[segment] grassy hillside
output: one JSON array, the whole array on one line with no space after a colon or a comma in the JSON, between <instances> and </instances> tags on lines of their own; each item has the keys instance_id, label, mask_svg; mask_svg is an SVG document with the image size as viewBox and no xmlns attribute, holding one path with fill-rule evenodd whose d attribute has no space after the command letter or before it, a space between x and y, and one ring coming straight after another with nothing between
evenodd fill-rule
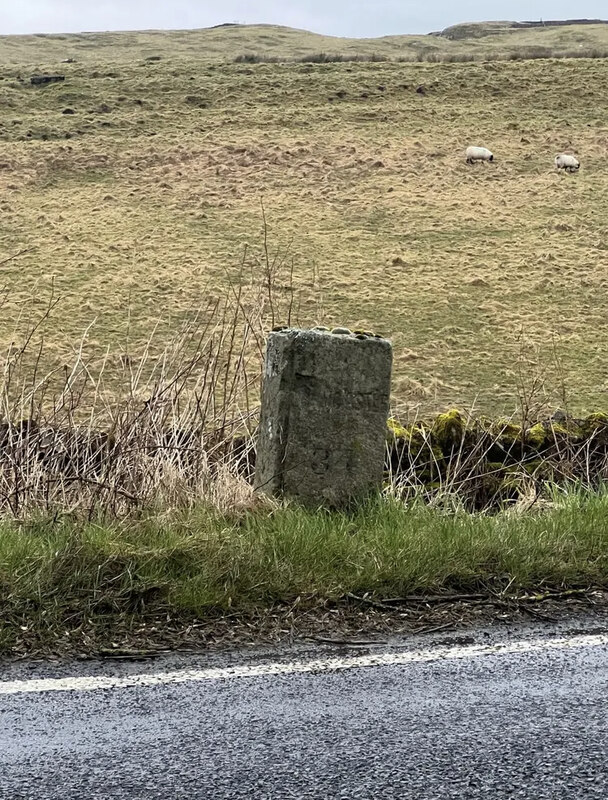
<instances>
[{"instance_id":1,"label":"grassy hillside","mask_svg":"<svg viewBox=\"0 0 608 800\"><path fill-rule=\"evenodd\" d=\"M125 346L142 347L156 325L162 337L190 318L211 294L222 296L228 272L238 272L247 246L246 273L258 275L263 256L263 200L271 254L280 247L298 290L293 314L303 323L340 323L374 329L394 339L396 396L422 411L462 404L488 411L513 409L518 385L545 370L547 389L559 404L564 380L574 409L605 408L608 303L606 122L602 110L608 97L608 76L604 60L546 60L456 64L403 63L223 65L209 62L248 50L289 53L355 47L401 54L405 39L396 36L370 43L319 39L308 33L256 26L191 32L6 38L1 41L0 120L0 262L25 249L27 253L1 264L4 299L0 345L19 340L30 321L42 313L52 292L61 301L44 329L46 361L72 362L77 339L90 323L86 352L100 356ZM505 31L468 41L467 47L500 47L502 40L572 42L608 36L608 25ZM498 159L494 165L465 166L462 150L470 142L491 146ZM556 152L567 149L580 155L583 167L577 176L556 175L552 161ZM28 76L40 70L64 72L65 82L44 87L30 86ZM433 47L464 47L462 38L416 37Z\"/></svg>"},{"instance_id":2,"label":"grassy hillside","mask_svg":"<svg viewBox=\"0 0 608 800\"><path fill-rule=\"evenodd\" d=\"M322 52L347 56L376 54L390 59L465 58L506 58L520 56L574 54L578 51L602 51L608 48L608 24L583 24L524 28L512 27L514 23L476 23L454 26L436 35L399 35L368 39L339 38L275 25L229 25L197 30L92 33L20 36L0 36L0 63L28 65L59 62L67 58L75 58L84 63L135 61L155 56L194 59L201 61L231 60L239 54L253 53L287 59L295 59Z\"/></svg>"}]
</instances>

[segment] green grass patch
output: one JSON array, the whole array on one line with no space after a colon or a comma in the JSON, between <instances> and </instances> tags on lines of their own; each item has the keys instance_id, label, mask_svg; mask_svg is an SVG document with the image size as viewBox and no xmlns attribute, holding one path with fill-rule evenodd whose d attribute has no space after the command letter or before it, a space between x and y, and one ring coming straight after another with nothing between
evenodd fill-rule
<instances>
[{"instance_id":1,"label":"green grass patch","mask_svg":"<svg viewBox=\"0 0 608 800\"><path fill-rule=\"evenodd\" d=\"M495 515L448 514L416 504L410 507L380 500L351 514L306 511L297 507L226 517L202 508L172 518L156 516L127 523L96 524L32 522L22 526L4 521L0 530L0 653L22 640L51 646L75 631L91 628L111 630L118 620L132 627L151 619L211 620L226 612L247 615L290 603L315 604L322 600L338 602L350 593L375 597L406 597L410 594L502 590L508 588L510 596L519 592L608 585L608 494L561 496L552 506L536 513Z\"/></svg>"}]
</instances>

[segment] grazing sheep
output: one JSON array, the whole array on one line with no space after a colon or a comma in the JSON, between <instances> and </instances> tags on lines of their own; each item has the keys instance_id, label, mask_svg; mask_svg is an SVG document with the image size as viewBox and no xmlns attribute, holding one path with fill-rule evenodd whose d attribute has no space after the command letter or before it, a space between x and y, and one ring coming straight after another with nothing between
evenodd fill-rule
<instances>
[{"instance_id":1,"label":"grazing sheep","mask_svg":"<svg viewBox=\"0 0 608 800\"><path fill-rule=\"evenodd\" d=\"M555 158L555 166L557 170L562 169L571 173L579 169L580 165L578 159L571 155L562 153L563 154L558 154Z\"/></svg>"},{"instance_id":2,"label":"grazing sheep","mask_svg":"<svg viewBox=\"0 0 608 800\"><path fill-rule=\"evenodd\" d=\"M494 161L494 157L491 151L485 147L469 146L466 151L466 160L467 164L472 164L478 161Z\"/></svg>"}]
</instances>

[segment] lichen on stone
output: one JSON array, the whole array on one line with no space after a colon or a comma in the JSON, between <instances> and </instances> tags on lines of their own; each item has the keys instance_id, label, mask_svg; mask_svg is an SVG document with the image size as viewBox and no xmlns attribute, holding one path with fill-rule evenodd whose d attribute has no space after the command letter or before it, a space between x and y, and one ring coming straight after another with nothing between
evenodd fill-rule
<instances>
[{"instance_id":1,"label":"lichen on stone","mask_svg":"<svg viewBox=\"0 0 608 800\"><path fill-rule=\"evenodd\" d=\"M511 420L507 419L498 419L490 424L489 430L490 434L503 444L511 444L522 440L522 426L515 423Z\"/></svg>"},{"instance_id":2,"label":"lichen on stone","mask_svg":"<svg viewBox=\"0 0 608 800\"><path fill-rule=\"evenodd\" d=\"M467 420L462 412L452 408L428 421L419 421L412 425L404 425L392 417L387 430L392 474L406 486L421 488L426 498L447 491L471 510L498 510L528 495L530 491L543 492L547 485L579 480L583 486L599 486L605 479L605 466L608 461L608 413L597 412L581 419L565 414L522 425L508 418Z\"/></svg>"},{"instance_id":3,"label":"lichen on stone","mask_svg":"<svg viewBox=\"0 0 608 800\"><path fill-rule=\"evenodd\" d=\"M608 429L608 414L601 412L597 412L587 415L580 423L580 428L585 436L591 436L596 432Z\"/></svg>"},{"instance_id":4,"label":"lichen on stone","mask_svg":"<svg viewBox=\"0 0 608 800\"><path fill-rule=\"evenodd\" d=\"M431 430L433 441L438 444L441 449L443 454L448 454L461 445L464 439L466 430L466 420L458 409L453 409L436 417Z\"/></svg>"},{"instance_id":5,"label":"lichen on stone","mask_svg":"<svg viewBox=\"0 0 608 800\"><path fill-rule=\"evenodd\" d=\"M547 431L542 423L538 423L527 429L525 436L525 444L537 450L541 449L545 444L547 440Z\"/></svg>"},{"instance_id":6,"label":"lichen on stone","mask_svg":"<svg viewBox=\"0 0 608 800\"><path fill-rule=\"evenodd\" d=\"M394 418L390 417L387 422L387 426L389 434L389 438L404 439L407 435L407 429L402 425Z\"/></svg>"}]
</instances>

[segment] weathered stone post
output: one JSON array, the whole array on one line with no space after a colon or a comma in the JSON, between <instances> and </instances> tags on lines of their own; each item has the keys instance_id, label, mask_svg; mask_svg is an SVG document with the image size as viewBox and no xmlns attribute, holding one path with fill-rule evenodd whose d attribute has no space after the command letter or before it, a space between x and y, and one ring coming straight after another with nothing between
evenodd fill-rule
<instances>
[{"instance_id":1,"label":"weathered stone post","mask_svg":"<svg viewBox=\"0 0 608 800\"><path fill-rule=\"evenodd\" d=\"M284 329L270 334L267 346L262 395L261 415L257 447L255 487L264 493L292 497L309 506L343 507L381 488L383 473L392 361L392 348L389 341L372 335L352 334L345 329L325 330Z\"/></svg>"}]
</instances>

